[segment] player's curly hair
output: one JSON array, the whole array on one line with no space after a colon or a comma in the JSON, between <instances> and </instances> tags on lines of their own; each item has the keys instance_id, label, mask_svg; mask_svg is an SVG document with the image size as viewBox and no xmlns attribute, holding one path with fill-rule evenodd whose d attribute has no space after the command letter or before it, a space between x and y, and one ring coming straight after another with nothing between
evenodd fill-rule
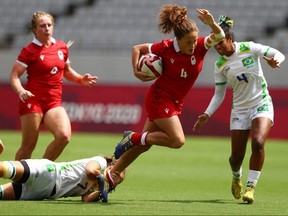
<instances>
[{"instance_id":1,"label":"player's curly hair","mask_svg":"<svg viewBox=\"0 0 288 216\"><path fill-rule=\"evenodd\" d=\"M182 7L176 4L165 4L167 5L162 5L159 15L158 14L159 20L158 27L161 31L161 32L165 34L169 34L172 30L177 39L181 39L184 35L191 32L196 31L198 32L199 30L195 22L187 17L187 13L188 11L186 7Z\"/></svg>"}]
</instances>

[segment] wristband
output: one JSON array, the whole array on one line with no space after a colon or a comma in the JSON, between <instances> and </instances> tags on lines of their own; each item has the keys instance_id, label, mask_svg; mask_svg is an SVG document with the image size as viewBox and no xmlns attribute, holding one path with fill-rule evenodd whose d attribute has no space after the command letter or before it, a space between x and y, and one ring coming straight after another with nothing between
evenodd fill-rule
<instances>
[{"instance_id":1,"label":"wristband","mask_svg":"<svg viewBox=\"0 0 288 216\"><path fill-rule=\"evenodd\" d=\"M214 32L214 35L216 39L223 38L225 37L225 34L223 30L221 29L220 33L216 34Z\"/></svg>"}]
</instances>

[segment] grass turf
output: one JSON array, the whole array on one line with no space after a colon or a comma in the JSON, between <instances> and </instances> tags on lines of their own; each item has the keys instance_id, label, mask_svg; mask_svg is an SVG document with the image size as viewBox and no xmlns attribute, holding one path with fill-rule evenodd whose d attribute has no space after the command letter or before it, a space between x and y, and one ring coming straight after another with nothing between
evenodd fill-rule
<instances>
[{"instance_id":1,"label":"grass turf","mask_svg":"<svg viewBox=\"0 0 288 216\"><path fill-rule=\"evenodd\" d=\"M109 194L109 203L82 203L79 197L62 198L54 201L0 201L1 215L288 215L287 202L288 204L287 188L288 172L287 167L288 161L287 157L288 147L287 140L268 140L266 144L266 159L258 185L255 191L255 202L251 205L245 204L240 200L235 200L230 193L231 175L228 159L230 152L230 139L221 137L187 137L185 145L177 150L155 146L139 158L128 168L126 180L116 188L115 192ZM56 161L66 161L98 155L111 155L117 142L121 139L122 134L73 133L71 142ZM6 147L4 152L1 156L1 160L13 160L21 141L21 134L17 131L0 131L0 136ZM48 133L42 132L32 158L41 158L47 145L53 137ZM243 166L243 181L247 179L248 165L248 160L250 156L250 142L249 144ZM4 183L8 180L0 180L0 183Z\"/></svg>"}]
</instances>

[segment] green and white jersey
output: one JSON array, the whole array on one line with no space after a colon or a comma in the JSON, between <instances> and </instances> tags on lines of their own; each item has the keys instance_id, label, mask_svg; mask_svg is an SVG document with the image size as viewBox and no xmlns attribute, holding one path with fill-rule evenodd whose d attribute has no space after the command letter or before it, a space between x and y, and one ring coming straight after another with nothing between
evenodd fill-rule
<instances>
[{"instance_id":1,"label":"green and white jersey","mask_svg":"<svg viewBox=\"0 0 288 216\"><path fill-rule=\"evenodd\" d=\"M68 162L56 163L56 171L58 175L56 179L56 193L52 198L54 199L62 197L79 196L83 195L84 194L90 189L92 185L91 181L89 181L87 176L86 173L86 166L88 162L92 160L97 162L102 172L107 168L107 163L105 158L99 156L95 156L95 157L84 159L77 160L70 162Z\"/></svg>"},{"instance_id":2,"label":"green and white jersey","mask_svg":"<svg viewBox=\"0 0 288 216\"><path fill-rule=\"evenodd\" d=\"M89 158L83 159L67 162L55 162L45 159L29 159L25 160L29 168L29 176L28 180L24 183L22 183L22 191L20 199L23 200L33 200L52 199L56 199L61 197L80 196L86 193L91 187L93 183L89 180L86 174L86 166L89 161L96 161L99 165L102 172L107 168L107 163L105 158L100 156L97 156Z\"/></svg>"},{"instance_id":3,"label":"green and white jersey","mask_svg":"<svg viewBox=\"0 0 288 216\"><path fill-rule=\"evenodd\" d=\"M267 87L267 83L263 75L263 71L261 66L260 61L261 56L266 56L270 48L269 46L266 46L252 42L234 42L235 52L230 57L222 56L216 61L215 66L214 75L215 81L215 85L226 85L228 81L231 85L233 90L233 108L240 109L246 109L254 106L262 101L270 99L269 93Z\"/></svg>"}]
</instances>

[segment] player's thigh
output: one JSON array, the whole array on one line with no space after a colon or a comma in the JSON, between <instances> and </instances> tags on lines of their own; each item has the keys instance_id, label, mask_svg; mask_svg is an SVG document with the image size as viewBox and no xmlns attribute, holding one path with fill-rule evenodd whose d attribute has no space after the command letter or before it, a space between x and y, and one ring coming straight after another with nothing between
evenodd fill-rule
<instances>
[{"instance_id":1,"label":"player's thigh","mask_svg":"<svg viewBox=\"0 0 288 216\"><path fill-rule=\"evenodd\" d=\"M180 140L183 142L185 142L185 138L183 130L179 117L176 115L175 115L168 118L155 119L154 121L159 128L161 130L166 133L169 137L171 139L175 139Z\"/></svg>"},{"instance_id":2,"label":"player's thigh","mask_svg":"<svg viewBox=\"0 0 288 216\"><path fill-rule=\"evenodd\" d=\"M252 129L251 127L252 134L252 140L256 139L257 140L262 143L266 143L265 142L267 138L273 123L271 119L267 117L258 117L252 120Z\"/></svg>"},{"instance_id":3,"label":"player's thigh","mask_svg":"<svg viewBox=\"0 0 288 216\"><path fill-rule=\"evenodd\" d=\"M156 131L160 130L160 129L154 121L150 121L149 118L147 118L143 128L142 132L147 132L145 131L152 132Z\"/></svg>"},{"instance_id":4,"label":"player's thigh","mask_svg":"<svg viewBox=\"0 0 288 216\"><path fill-rule=\"evenodd\" d=\"M70 136L71 134L71 127L70 120L67 113L63 107L59 106L60 107L55 107L47 111L44 116L44 123L48 130L52 132L51 133L55 135L60 134L62 135L63 134L66 136Z\"/></svg>"},{"instance_id":5,"label":"player's thigh","mask_svg":"<svg viewBox=\"0 0 288 216\"><path fill-rule=\"evenodd\" d=\"M22 136L24 141L27 140L37 140L41 123L42 122L43 114L37 113L30 113L23 115L20 117L21 123Z\"/></svg>"}]
</instances>

